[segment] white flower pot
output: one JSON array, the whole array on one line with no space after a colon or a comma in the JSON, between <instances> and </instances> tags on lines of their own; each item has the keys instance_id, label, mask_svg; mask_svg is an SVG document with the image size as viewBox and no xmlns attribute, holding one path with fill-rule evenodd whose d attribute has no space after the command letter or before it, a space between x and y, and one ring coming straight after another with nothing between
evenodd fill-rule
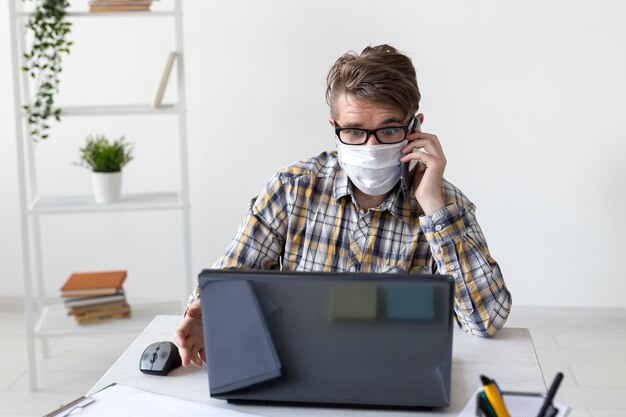
<instances>
[{"instance_id":1,"label":"white flower pot","mask_svg":"<svg viewBox=\"0 0 626 417\"><path fill-rule=\"evenodd\" d=\"M94 192L96 202L103 204L114 202L119 200L121 195L121 190L122 172L106 173L91 172L91 175Z\"/></svg>"}]
</instances>

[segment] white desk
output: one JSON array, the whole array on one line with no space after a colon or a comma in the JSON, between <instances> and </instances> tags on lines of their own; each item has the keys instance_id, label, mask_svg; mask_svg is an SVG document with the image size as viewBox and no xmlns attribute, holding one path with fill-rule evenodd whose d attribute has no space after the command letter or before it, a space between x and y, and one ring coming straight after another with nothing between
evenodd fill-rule
<instances>
[{"instance_id":1,"label":"white desk","mask_svg":"<svg viewBox=\"0 0 626 417\"><path fill-rule=\"evenodd\" d=\"M139 372L139 360L145 348L151 343L158 341L173 340L173 333L181 320L181 316L157 316L87 394L91 394L115 382L139 388L144 390L265 416L352 416L363 415L392 416L396 417L422 415L455 416L461 411L471 395L480 386L479 375L484 374L495 378L503 389L511 391L524 391L545 392L546 387L531 338L527 329L515 328L504 328L492 340L464 334L457 330L454 335L452 385L452 399L450 408L428 412L386 410L342 409L272 406L254 406L232 405L223 400L210 399L206 366L202 369L190 368L178 368L165 377L147 375Z\"/></svg>"}]
</instances>

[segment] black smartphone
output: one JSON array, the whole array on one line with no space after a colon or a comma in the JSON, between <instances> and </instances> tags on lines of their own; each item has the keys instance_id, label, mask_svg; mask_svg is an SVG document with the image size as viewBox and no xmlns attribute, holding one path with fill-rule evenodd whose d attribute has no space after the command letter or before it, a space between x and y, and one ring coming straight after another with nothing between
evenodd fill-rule
<instances>
[{"instance_id":1,"label":"black smartphone","mask_svg":"<svg viewBox=\"0 0 626 417\"><path fill-rule=\"evenodd\" d=\"M406 199L410 197L411 184L408 184L409 172L413 169L415 165L415 161L410 161L403 164L402 169L400 180L402 189ZM420 129L420 125L419 121L416 116L411 123L409 130L410 132L414 132Z\"/></svg>"}]
</instances>

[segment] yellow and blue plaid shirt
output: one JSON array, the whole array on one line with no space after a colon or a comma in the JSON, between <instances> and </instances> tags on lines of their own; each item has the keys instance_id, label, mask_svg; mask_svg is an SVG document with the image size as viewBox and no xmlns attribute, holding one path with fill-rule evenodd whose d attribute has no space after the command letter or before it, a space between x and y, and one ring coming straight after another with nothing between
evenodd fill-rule
<instances>
[{"instance_id":1,"label":"yellow and blue plaid shirt","mask_svg":"<svg viewBox=\"0 0 626 417\"><path fill-rule=\"evenodd\" d=\"M458 323L464 331L481 336L492 335L503 326L510 311L511 299L498 265L491 257L484 237L474 215L475 207L458 189L444 180L446 206L431 216L424 215L414 196L405 196L397 186L380 206L364 212L359 209L352 192L352 185L345 172L340 166L335 152L325 152L306 161L295 163L276 173L257 197L252 200L247 214L223 256L214 264L212 268L263 269L282 269L292 271L323 271L389 273L430 273L452 275L456 283L454 307Z\"/></svg>"}]
</instances>

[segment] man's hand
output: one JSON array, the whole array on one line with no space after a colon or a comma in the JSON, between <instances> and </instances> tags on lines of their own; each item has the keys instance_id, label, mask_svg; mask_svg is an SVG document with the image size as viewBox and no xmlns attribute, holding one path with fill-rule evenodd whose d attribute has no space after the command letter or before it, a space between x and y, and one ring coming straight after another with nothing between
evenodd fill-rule
<instances>
[{"instance_id":1,"label":"man's hand","mask_svg":"<svg viewBox=\"0 0 626 417\"><path fill-rule=\"evenodd\" d=\"M202 367L203 361L206 362L201 314L201 307L198 299L188 309L186 315L182 322L177 329L174 335L176 344L178 345L183 367L188 367L191 362L198 368Z\"/></svg>"},{"instance_id":2,"label":"man's hand","mask_svg":"<svg viewBox=\"0 0 626 417\"><path fill-rule=\"evenodd\" d=\"M437 136L419 131L406 135L409 142L402 152L406 155L399 161L406 163L412 160L420 161L413 170L413 188L416 198L426 215L431 215L445 206L445 201L443 195L443 175L447 161L446 160L440 143Z\"/></svg>"}]
</instances>

